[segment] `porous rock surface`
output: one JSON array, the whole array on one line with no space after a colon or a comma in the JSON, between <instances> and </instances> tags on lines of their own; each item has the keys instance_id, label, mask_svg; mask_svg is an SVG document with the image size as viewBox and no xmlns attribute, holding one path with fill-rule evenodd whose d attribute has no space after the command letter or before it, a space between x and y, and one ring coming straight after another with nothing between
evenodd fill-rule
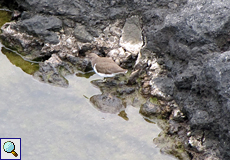
<instances>
[{"instance_id":1,"label":"porous rock surface","mask_svg":"<svg viewBox=\"0 0 230 160\"><path fill-rule=\"evenodd\" d=\"M181 124L183 120L186 125L183 130L184 144L190 152L192 159L230 159L230 113L230 96L229 92L230 82L230 58L230 0L164 0L160 1L154 0L100 0L29 0L15 0L22 14L18 21L5 24L2 28L1 38L18 48L26 58L31 59L42 57L49 57L46 61L40 64L42 68L49 70L56 67L51 62L55 59L56 65L67 70L77 65L79 60L85 65L78 65L78 70L87 71L88 61L84 59L84 52L97 48L105 55L113 58L118 64L130 67L126 62L136 60L131 76L137 78L140 73L146 73L143 84L142 91L144 95L156 97L163 100L170 101L175 100L178 108L172 111L173 124ZM69 85L61 75L57 79L61 86ZM37 74L44 81L46 70L40 70ZM173 130L169 133L179 134L182 127ZM51 73L55 75L61 73L53 69ZM186 118L178 117L177 113L182 113ZM133 84L135 80L128 81ZM55 76L50 81L55 80ZM148 109L148 104L144 107Z\"/></svg>"}]
</instances>

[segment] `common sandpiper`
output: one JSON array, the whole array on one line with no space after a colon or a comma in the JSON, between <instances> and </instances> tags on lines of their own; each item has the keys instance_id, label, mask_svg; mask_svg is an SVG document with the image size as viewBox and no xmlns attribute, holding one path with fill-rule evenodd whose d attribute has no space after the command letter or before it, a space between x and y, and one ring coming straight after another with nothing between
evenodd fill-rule
<instances>
[{"instance_id":1,"label":"common sandpiper","mask_svg":"<svg viewBox=\"0 0 230 160\"><path fill-rule=\"evenodd\" d=\"M122 68L118 65L111 59L107 57L100 57L96 54L94 53L91 53L87 54L91 62L92 67L96 74L103 77L113 77L118 74L123 74L127 73L128 70Z\"/></svg>"}]
</instances>

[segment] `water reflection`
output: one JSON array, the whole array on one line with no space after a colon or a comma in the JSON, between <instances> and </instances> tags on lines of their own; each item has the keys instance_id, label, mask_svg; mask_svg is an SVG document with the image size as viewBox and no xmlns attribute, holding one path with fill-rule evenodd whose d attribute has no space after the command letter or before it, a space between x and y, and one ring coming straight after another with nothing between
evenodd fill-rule
<instances>
[{"instance_id":1,"label":"water reflection","mask_svg":"<svg viewBox=\"0 0 230 160\"><path fill-rule=\"evenodd\" d=\"M139 109L129 105L125 108L126 115L130 121L126 121L115 114L103 113L94 108L90 102L83 96L91 97L102 93L97 89L89 82L98 78L96 74L88 78L81 78L74 75L67 76L69 83L69 88L64 88L56 87L37 81L30 75L23 72L21 68L12 65L5 55L0 53L0 120L0 134L2 138L17 137L22 138L22 159L27 160L31 159L38 160L44 159L49 160L64 160L68 159L87 160L91 159L96 160L130 160L146 160L153 159L164 160L175 159L166 155L162 155L152 142L153 138L159 134L160 130L155 124L147 123L139 113ZM120 112L121 115L125 113Z\"/></svg>"},{"instance_id":2,"label":"water reflection","mask_svg":"<svg viewBox=\"0 0 230 160\"><path fill-rule=\"evenodd\" d=\"M20 55L13 51L4 47L3 46L1 50L4 55L6 55L10 62L16 66L21 68L22 70L28 74L32 74L31 75L35 73L39 68L39 63L37 62L33 62L25 61Z\"/></svg>"}]
</instances>

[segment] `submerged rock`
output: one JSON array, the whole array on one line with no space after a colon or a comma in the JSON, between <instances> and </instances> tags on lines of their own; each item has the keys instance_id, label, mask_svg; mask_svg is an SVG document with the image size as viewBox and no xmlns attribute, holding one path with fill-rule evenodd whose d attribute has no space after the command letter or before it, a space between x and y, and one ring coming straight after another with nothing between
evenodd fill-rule
<instances>
[{"instance_id":1,"label":"submerged rock","mask_svg":"<svg viewBox=\"0 0 230 160\"><path fill-rule=\"evenodd\" d=\"M125 105L123 104L122 100L110 94L111 95L104 94L100 94L102 95L95 95L90 98L90 102L93 103L93 104L96 108L102 112L107 113L115 114L120 112L125 109Z\"/></svg>"}]
</instances>

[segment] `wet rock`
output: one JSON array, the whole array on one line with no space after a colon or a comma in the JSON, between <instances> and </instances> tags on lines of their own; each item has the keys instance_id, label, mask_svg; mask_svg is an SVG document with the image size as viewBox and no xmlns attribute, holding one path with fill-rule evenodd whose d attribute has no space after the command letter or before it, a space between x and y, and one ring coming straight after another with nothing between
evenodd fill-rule
<instances>
[{"instance_id":1,"label":"wet rock","mask_svg":"<svg viewBox=\"0 0 230 160\"><path fill-rule=\"evenodd\" d=\"M106 94L103 94L99 95L95 95L90 98L90 102L99 110L104 113L108 113L115 114L120 112L125 109L125 105L123 104L122 100L110 94L111 95Z\"/></svg>"},{"instance_id":2,"label":"wet rock","mask_svg":"<svg viewBox=\"0 0 230 160\"><path fill-rule=\"evenodd\" d=\"M129 119L126 112L124 111L126 110L123 110L117 115L123 118L124 120L128 121Z\"/></svg>"},{"instance_id":3,"label":"wet rock","mask_svg":"<svg viewBox=\"0 0 230 160\"><path fill-rule=\"evenodd\" d=\"M117 92L122 95L125 94L130 94L134 92L135 92L135 88L133 87L121 87L123 88L118 88Z\"/></svg>"},{"instance_id":4,"label":"wet rock","mask_svg":"<svg viewBox=\"0 0 230 160\"><path fill-rule=\"evenodd\" d=\"M176 137L174 137L168 138L166 133L162 132L157 136L159 137L154 138L153 142L159 147L161 148L161 152L164 153L170 154L170 153L179 159L188 160L192 159L191 158L185 151L184 153L185 149L182 144L181 140Z\"/></svg>"},{"instance_id":5,"label":"wet rock","mask_svg":"<svg viewBox=\"0 0 230 160\"><path fill-rule=\"evenodd\" d=\"M11 22L3 25L1 29L2 29L2 32L0 36L3 41L3 43L7 46L9 46L10 43L10 47L16 50L20 53L25 56L26 59L32 60L36 58L41 57L41 50L43 43L40 38L30 35L18 32L17 30L13 29L16 24L15 22ZM47 55L45 54L42 56L50 56L49 52Z\"/></svg>"},{"instance_id":6,"label":"wet rock","mask_svg":"<svg viewBox=\"0 0 230 160\"><path fill-rule=\"evenodd\" d=\"M131 85L135 84L136 82L137 84L137 78L139 78L140 72L140 70L135 70L137 71L133 71L130 75L128 80L128 84Z\"/></svg>"},{"instance_id":7,"label":"wet rock","mask_svg":"<svg viewBox=\"0 0 230 160\"><path fill-rule=\"evenodd\" d=\"M40 66L39 71L35 72L34 75L35 78L43 82L45 82L54 85L62 87L66 87L68 86L68 82L64 77L64 76L66 72L73 73L73 68L69 68L71 67L62 62L62 61L57 55L53 54L52 57L47 60L43 63L40 63ZM60 72L62 72L65 71L65 73L60 74Z\"/></svg>"},{"instance_id":8,"label":"wet rock","mask_svg":"<svg viewBox=\"0 0 230 160\"><path fill-rule=\"evenodd\" d=\"M102 89L102 91L105 87L105 89L108 88L109 90L114 87L118 86L118 83L113 79L107 79L103 80L95 80L91 81L92 84Z\"/></svg>"},{"instance_id":9,"label":"wet rock","mask_svg":"<svg viewBox=\"0 0 230 160\"><path fill-rule=\"evenodd\" d=\"M161 108L158 104L154 104L148 101L140 108L140 113L147 117L154 116L162 115L161 114L162 111Z\"/></svg>"},{"instance_id":10,"label":"wet rock","mask_svg":"<svg viewBox=\"0 0 230 160\"><path fill-rule=\"evenodd\" d=\"M43 82L44 82L57 86L64 87L68 87L68 82L65 78L66 75L73 74L77 71L80 71L87 72L90 70L92 70L91 65L91 64L88 59L85 58L72 56L67 54L68 55L59 56L56 54L52 54L52 55L49 59L44 62L40 63L39 71L35 72L34 75L35 78Z\"/></svg>"},{"instance_id":11,"label":"wet rock","mask_svg":"<svg viewBox=\"0 0 230 160\"><path fill-rule=\"evenodd\" d=\"M180 127L180 124L179 124L173 120L169 120L169 131L168 129L169 134L174 134L178 132Z\"/></svg>"},{"instance_id":12,"label":"wet rock","mask_svg":"<svg viewBox=\"0 0 230 160\"><path fill-rule=\"evenodd\" d=\"M128 95L132 95L136 90L136 87L134 86L127 86L125 81L121 79L125 79L126 78L118 75L116 76L111 78L107 78L103 80L94 80L90 82L94 85L94 86L99 88L100 89L102 93L110 93L114 95L115 95L126 98L125 97Z\"/></svg>"}]
</instances>

